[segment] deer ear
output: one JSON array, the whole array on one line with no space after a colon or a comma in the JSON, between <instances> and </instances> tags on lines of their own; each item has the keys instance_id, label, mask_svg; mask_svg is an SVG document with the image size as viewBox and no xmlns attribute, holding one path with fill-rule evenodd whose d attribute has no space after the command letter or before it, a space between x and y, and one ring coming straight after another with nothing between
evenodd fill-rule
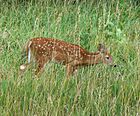
<instances>
[{"instance_id":1,"label":"deer ear","mask_svg":"<svg viewBox=\"0 0 140 116\"><path fill-rule=\"evenodd\" d=\"M104 53L106 50L105 45L100 43L98 46L98 51L101 51L99 52Z\"/></svg>"}]
</instances>

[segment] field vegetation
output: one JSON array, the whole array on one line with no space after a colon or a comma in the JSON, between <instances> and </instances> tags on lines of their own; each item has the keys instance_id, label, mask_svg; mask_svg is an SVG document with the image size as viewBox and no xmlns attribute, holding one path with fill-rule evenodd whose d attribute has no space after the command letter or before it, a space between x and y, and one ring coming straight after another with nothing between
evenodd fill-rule
<instances>
[{"instance_id":1,"label":"field vegetation","mask_svg":"<svg viewBox=\"0 0 140 116\"><path fill-rule=\"evenodd\" d=\"M20 115L31 116L35 115L37 116L52 115L61 116L65 115L78 116L130 116L140 116L140 4L138 0L82 0L40 0L0 0L0 116L7 116L11 115L18 116L22 116ZM115 68L102 64L100 64L90 67L81 68L76 76L72 76L69 80L66 77L65 69L62 65L51 62L45 66L45 70L38 80L36 79L34 73L34 65L23 73L20 72L19 67L26 59L21 59L23 45L32 37L50 37L55 38L80 45L89 51L96 51L98 43L104 43L109 48L114 61L118 66Z\"/></svg>"}]
</instances>

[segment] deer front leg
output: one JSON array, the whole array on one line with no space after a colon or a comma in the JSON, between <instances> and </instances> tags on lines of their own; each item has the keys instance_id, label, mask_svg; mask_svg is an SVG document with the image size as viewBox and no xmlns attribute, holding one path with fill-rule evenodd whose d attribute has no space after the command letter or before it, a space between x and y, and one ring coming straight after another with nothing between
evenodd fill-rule
<instances>
[{"instance_id":1,"label":"deer front leg","mask_svg":"<svg viewBox=\"0 0 140 116\"><path fill-rule=\"evenodd\" d=\"M76 66L74 66L73 71L73 75L77 75L78 71L78 67Z\"/></svg>"},{"instance_id":2,"label":"deer front leg","mask_svg":"<svg viewBox=\"0 0 140 116\"><path fill-rule=\"evenodd\" d=\"M79 61L75 60L71 62L66 65L67 76L75 75L78 71L79 66L78 68L77 64L79 64Z\"/></svg>"},{"instance_id":3,"label":"deer front leg","mask_svg":"<svg viewBox=\"0 0 140 116\"><path fill-rule=\"evenodd\" d=\"M71 64L67 64L66 67L66 73L67 77L71 76L73 73L74 72L73 67Z\"/></svg>"},{"instance_id":4,"label":"deer front leg","mask_svg":"<svg viewBox=\"0 0 140 116\"><path fill-rule=\"evenodd\" d=\"M72 66L71 64L67 64L66 67L66 72L68 77L72 75L76 75L78 71L78 67L76 66Z\"/></svg>"}]
</instances>

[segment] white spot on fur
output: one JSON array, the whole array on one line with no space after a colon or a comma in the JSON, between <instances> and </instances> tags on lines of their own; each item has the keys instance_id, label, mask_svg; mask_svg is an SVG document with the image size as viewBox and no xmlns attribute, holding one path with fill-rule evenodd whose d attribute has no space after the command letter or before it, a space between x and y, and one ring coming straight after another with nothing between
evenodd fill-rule
<instances>
[{"instance_id":1,"label":"white spot on fur","mask_svg":"<svg viewBox=\"0 0 140 116\"><path fill-rule=\"evenodd\" d=\"M47 45L49 43L47 42L44 44Z\"/></svg>"},{"instance_id":2,"label":"white spot on fur","mask_svg":"<svg viewBox=\"0 0 140 116\"><path fill-rule=\"evenodd\" d=\"M45 46L44 48L43 46L43 50L46 50Z\"/></svg>"}]
</instances>

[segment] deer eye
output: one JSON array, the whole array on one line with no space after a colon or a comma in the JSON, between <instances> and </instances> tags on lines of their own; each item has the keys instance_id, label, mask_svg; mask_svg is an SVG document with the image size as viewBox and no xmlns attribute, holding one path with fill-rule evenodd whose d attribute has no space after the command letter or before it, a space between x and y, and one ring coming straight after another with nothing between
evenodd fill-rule
<instances>
[{"instance_id":1,"label":"deer eye","mask_svg":"<svg viewBox=\"0 0 140 116\"><path fill-rule=\"evenodd\" d=\"M109 60L111 58L108 56L106 56L106 59Z\"/></svg>"}]
</instances>

